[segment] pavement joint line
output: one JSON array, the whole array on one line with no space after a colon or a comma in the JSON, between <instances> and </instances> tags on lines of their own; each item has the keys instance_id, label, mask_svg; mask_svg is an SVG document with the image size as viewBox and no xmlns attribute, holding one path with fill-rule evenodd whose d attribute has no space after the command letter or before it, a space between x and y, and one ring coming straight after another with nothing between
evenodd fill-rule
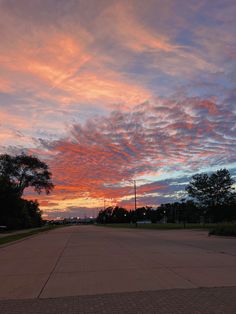
<instances>
[{"instance_id":1,"label":"pavement joint line","mask_svg":"<svg viewBox=\"0 0 236 314\"><path fill-rule=\"evenodd\" d=\"M194 288L202 288L200 287L195 283L191 281L191 280L187 278L183 275L179 274L178 272L174 271L174 270L173 266L172 268L170 267L166 267L166 269L173 273L182 279L183 279L188 282L192 284L194 286L196 287Z\"/></svg>"},{"instance_id":2,"label":"pavement joint line","mask_svg":"<svg viewBox=\"0 0 236 314\"><path fill-rule=\"evenodd\" d=\"M73 234L73 232L71 232L70 235L67 240L64 246L55 263L54 266L51 271L48 277L40 291L37 297L37 299L39 299L43 291L51 277L55 270L67 246Z\"/></svg>"},{"instance_id":3,"label":"pavement joint line","mask_svg":"<svg viewBox=\"0 0 236 314\"><path fill-rule=\"evenodd\" d=\"M67 271L69 270L63 271L58 271L54 272L57 274L70 273L89 273L104 272L108 272L115 271L120 272L128 270L146 270L146 268L142 268L138 267L136 268L132 267L128 267L126 268L116 268L97 270L85 270ZM150 269L165 269L172 272L177 275L183 279L192 283L192 282L181 275L180 275L176 272L172 270L175 269L184 269L187 267L185 266L163 266L165 265L161 266L150 267ZM223 266L208 266L204 268L211 269L220 268L224 269L225 267ZM188 266L188 268L194 269L198 269L203 267L201 266ZM236 265L229 265L226 267L234 268L236 268ZM10 275L5 275L8 276ZM18 275L21 276L23 275Z\"/></svg>"},{"instance_id":4,"label":"pavement joint line","mask_svg":"<svg viewBox=\"0 0 236 314\"><path fill-rule=\"evenodd\" d=\"M189 279L175 271L174 272L174 268L185 268L185 266L179 267L167 266L163 263L160 263L159 261L160 266L158 267L152 267L152 269L159 268L165 269L173 273L179 277L179 278L183 279L188 282L192 284L194 286L196 287L194 288L198 288L198 286L193 282ZM190 267L192 268L196 268L196 267ZM198 268L200 267L197 267L197 269Z\"/></svg>"},{"instance_id":5,"label":"pavement joint line","mask_svg":"<svg viewBox=\"0 0 236 314\"><path fill-rule=\"evenodd\" d=\"M211 253L226 254L224 255L236 256L236 254L225 252L214 250L215 249L205 248L203 247L198 245L188 244L184 243L186 244L182 244L187 247L197 248L205 251L206 252ZM177 241L169 240L165 240L166 242L178 244L178 242ZM223 237L226 239L228 239L228 237ZM210 236L207 237L210 238ZM218 237L219 239L219 236Z\"/></svg>"}]
</instances>

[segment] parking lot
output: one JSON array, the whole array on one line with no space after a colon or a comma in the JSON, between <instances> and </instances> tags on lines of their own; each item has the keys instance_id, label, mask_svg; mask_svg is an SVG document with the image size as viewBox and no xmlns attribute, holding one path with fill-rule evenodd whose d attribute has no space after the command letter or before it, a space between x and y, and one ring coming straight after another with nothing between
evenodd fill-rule
<instances>
[{"instance_id":1,"label":"parking lot","mask_svg":"<svg viewBox=\"0 0 236 314\"><path fill-rule=\"evenodd\" d=\"M109 295L114 300L116 295L122 299L136 298L140 301L140 293L147 298L155 299L152 294L159 295L161 300L170 293L174 296L188 294L191 302L191 294L196 299L200 295L207 300L212 300L203 293L222 296L226 293L228 298L235 293L236 281L236 238L208 237L207 232L199 230L160 230L120 229L91 226L73 226L47 232L1 248L0 253L0 282L5 284L0 284L0 306L10 308L19 301L23 308L28 304L51 302L55 298L59 302L74 302L78 299L81 307L86 298L97 300L104 302L109 301ZM231 301L223 306L228 306L228 311L236 309L233 296ZM215 296L212 305L216 305L220 298ZM94 301L98 307L99 301ZM217 306L217 312L222 308ZM222 293L218 292L222 289Z\"/></svg>"}]
</instances>

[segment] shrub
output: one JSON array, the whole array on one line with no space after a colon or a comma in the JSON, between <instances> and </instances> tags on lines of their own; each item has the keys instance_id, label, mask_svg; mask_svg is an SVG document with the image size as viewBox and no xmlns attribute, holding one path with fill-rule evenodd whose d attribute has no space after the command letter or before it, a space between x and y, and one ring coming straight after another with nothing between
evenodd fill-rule
<instances>
[{"instance_id":1,"label":"shrub","mask_svg":"<svg viewBox=\"0 0 236 314\"><path fill-rule=\"evenodd\" d=\"M232 224L229 224L219 225L209 231L209 235L213 235L228 236L236 236L236 223Z\"/></svg>"}]
</instances>

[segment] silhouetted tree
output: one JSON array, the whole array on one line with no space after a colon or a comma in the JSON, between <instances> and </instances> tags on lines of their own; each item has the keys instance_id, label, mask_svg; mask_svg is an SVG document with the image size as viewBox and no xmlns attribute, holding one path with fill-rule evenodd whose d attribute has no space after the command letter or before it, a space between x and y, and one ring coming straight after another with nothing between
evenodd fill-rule
<instances>
[{"instance_id":1,"label":"silhouetted tree","mask_svg":"<svg viewBox=\"0 0 236 314\"><path fill-rule=\"evenodd\" d=\"M235 210L235 195L233 186L234 182L228 170L226 169L221 169L209 175L205 173L201 174L197 174L192 177L192 179L186 189L190 197L196 200L198 207L200 210L205 222L217 222L227 220L229 221L235 219L236 215Z\"/></svg>"},{"instance_id":2,"label":"silhouetted tree","mask_svg":"<svg viewBox=\"0 0 236 314\"><path fill-rule=\"evenodd\" d=\"M112 215L113 207L108 207L103 210L99 211L97 219L98 224L99 223L110 223L112 220Z\"/></svg>"},{"instance_id":3,"label":"silhouetted tree","mask_svg":"<svg viewBox=\"0 0 236 314\"><path fill-rule=\"evenodd\" d=\"M117 223L124 223L129 222L129 212L125 209L121 207L117 206L113 208L112 213L112 222Z\"/></svg>"},{"instance_id":4,"label":"silhouetted tree","mask_svg":"<svg viewBox=\"0 0 236 314\"><path fill-rule=\"evenodd\" d=\"M121 223L130 222L130 212L123 208L118 206L114 207L110 206L111 207L108 207L98 213L97 222L100 223Z\"/></svg>"},{"instance_id":5,"label":"silhouetted tree","mask_svg":"<svg viewBox=\"0 0 236 314\"><path fill-rule=\"evenodd\" d=\"M5 154L0 156L0 225L6 225L9 229L19 228L23 228L40 226L42 222L41 215L37 201L28 201L21 198L25 189L28 187L33 187L35 191L39 193L44 189L47 194L54 188L51 178L51 173L50 173L47 165L36 157L32 156L27 156L24 154L17 156L12 156Z\"/></svg>"},{"instance_id":6,"label":"silhouetted tree","mask_svg":"<svg viewBox=\"0 0 236 314\"><path fill-rule=\"evenodd\" d=\"M48 194L54 188L53 184L51 180L51 174L47 164L41 161L35 156L28 156L23 154L16 156L11 156L7 154L2 154L4 155L0 155L0 179L2 183L9 186L10 184L13 191L21 197L26 187L33 187L35 191L39 193L43 190Z\"/></svg>"},{"instance_id":7,"label":"silhouetted tree","mask_svg":"<svg viewBox=\"0 0 236 314\"><path fill-rule=\"evenodd\" d=\"M162 204L158 207L156 217L157 217L157 221L163 220L164 217L166 217L166 222L171 223L195 223L200 222L200 215L201 211L192 200L181 200L181 202L177 202L171 203Z\"/></svg>"},{"instance_id":8,"label":"silhouetted tree","mask_svg":"<svg viewBox=\"0 0 236 314\"><path fill-rule=\"evenodd\" d=\"M217 206L222 205L228 204L232 201L235 196L233 192L233 188L232 186L234 182L228 170L226 169L221 169L209 175L205 173L194 175L188 186L186 188L187 193L188 191L189 196L196 200L200 206L207 207Z\"/></svg>"},{"instance_id":9,"label":"silhouetted tree","mask_svg":"<svg viewBox=\"0 0 236 314\"><path fill-rule=\"evenodd\" d=\"M31 201L24 200L25 202L25 211L26 211L29 218L29 223L31 227L37 227L42 225L42 221L41 212L39 208L39 204L37 200L34 201L30 200Z\"/></svg>"}]
</instances>

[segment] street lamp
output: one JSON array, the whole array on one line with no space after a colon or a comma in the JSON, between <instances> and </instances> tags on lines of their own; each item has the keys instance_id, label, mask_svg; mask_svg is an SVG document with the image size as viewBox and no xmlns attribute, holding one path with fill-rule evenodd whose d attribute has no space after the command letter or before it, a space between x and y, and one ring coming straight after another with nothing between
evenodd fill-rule
<instances>
[{"instance_id":1,"label":"street lamp","mask_svg":"<svg viewBox=\"0 0 236 314\"><path fill-rule=\"evenodd\" d=\"M168 222L166 220L166 211L164 210L163 214L164 212L164 223Z\"/></svg>"}]
</instances>

